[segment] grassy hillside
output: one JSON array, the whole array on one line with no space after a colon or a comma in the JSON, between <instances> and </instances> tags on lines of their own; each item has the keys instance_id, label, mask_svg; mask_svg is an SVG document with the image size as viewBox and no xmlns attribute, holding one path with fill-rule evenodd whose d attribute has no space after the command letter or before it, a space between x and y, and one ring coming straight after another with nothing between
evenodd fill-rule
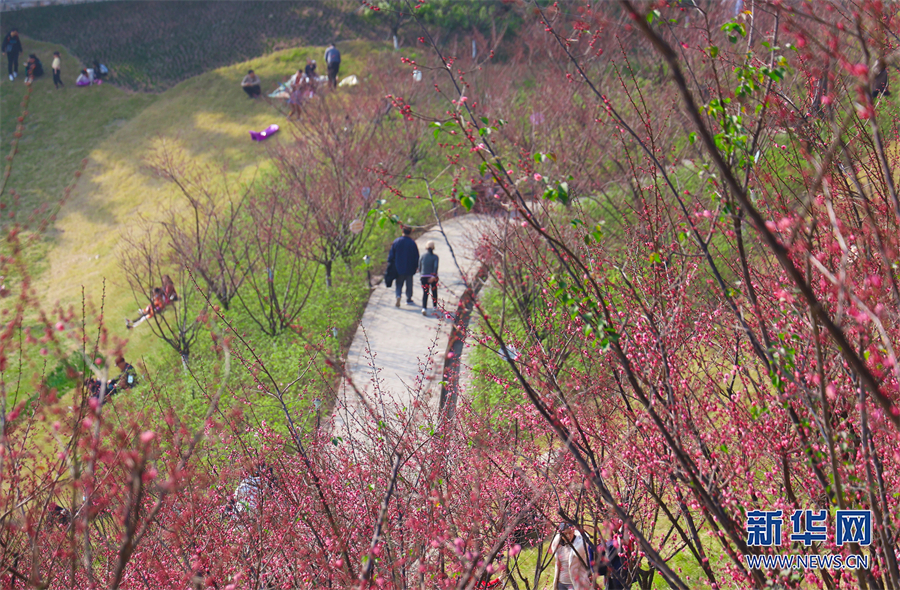
<instances>
[{"instance_id":1,"label":"grassy hillside","mask_svg":"<svg viewBox=\"0 0 900 590\"><path fill-rule=\"evenodd\" d=\"M79 63L66 52L62 64L67 87L57 91L48 75L35 81L25 129L9 185L23 195L25 210L57 203L83 158L89 159L86 169L39 250L42 254L36 267L36 287L49 305L55 302L80 307L82 288L93 304L99 304L105 287L105 314L114 335L131 337L129 355L155 357L168 352L149 334L127 333L120 324L125 315L133 315L137 306L118 265L123 234L133 229L140 219L156 220L175 204L172 187L155 178L145 166L147 159L162 142L180 148L197 163L219 166L227 160L232 177L266 164L266 146L252 141L246 131L285 121L274 104L248 99L238 84L247 69L253 67L262 79L264 89L274 88L283 77L305 62L307 56L320 56L322 47L278 51L265 57L211 71L184 82L161 95L134 94L107 84L86 88L74 87L73 79ZM14 82L0 80L3 115L0 128L3 138L12 136L25 88L20 78ZM374 48L366 42L343 43L342 75L363 75L363 64L356 56L367 56ZM25 39L27 51L39 53L47 69L55 46ZM285 134L271 142L290 138Z\"/></svg>"},{"instance_id":2,"label":"grassy hillside","mask_svg":"<svg viewBox=\"0 0 900 590\"><path fill-rule=\"evenodd\" d=\"M3 34L13 25L30 38L62 43L83 61L99 60L110 67L112 80L116 85L135 90L160 92L181 81L219 67L243 61L281 49L303 45L323 46L329 42L345 39L373 39L375 34L370 23L363 22L354 10L358 5L318 0L296 2L259 1L249 2L182 2L118 1L31 8L4 15Z\"/></svg>"},{"instance_id":3,"label":"grassy hillside","mask_svg":"<svg viewBox=\"0 0 900 590\"><path fill-rule=\"evenodd\" d=\"M82 66L67 50L57 44L43 43L23 38L23 45L28 53L35 53L44 64L45 75L34 82L25 125L25 131L19 143L19 154L16 158L9 184L23 196L25 208L29 209L39 204L54 202L61 197L64 187L71 181L80 161L89 155L93 149L157 100L157 96L124 92L109 85L81 88L75 86L75 79ZM17 119L22 113L20 105L25 94L24 74L12 83L6 76L0 77L0 138L11 138ZM61 69L65 87L58 90L54 88L50 71L53 51L60 51L62 60ZM24 73L24 59L20 58L20 69Z\"/></svg>"}]
</instances>

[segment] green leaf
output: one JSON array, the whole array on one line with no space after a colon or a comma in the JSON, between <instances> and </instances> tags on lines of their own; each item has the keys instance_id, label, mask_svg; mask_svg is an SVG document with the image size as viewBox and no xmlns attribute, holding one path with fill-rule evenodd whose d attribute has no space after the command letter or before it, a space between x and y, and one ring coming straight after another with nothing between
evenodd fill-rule
<instances>
[{"instance_id":1,"label":"green leaf","mask_svg":"<svg viewBox=\"0 0 900 590\"><path fill-rule=\"evenodd\" d=\"M474 198L470 195L466 194L468 195L463 195L460 199L460 203L467 211L471 211L472 207L474 206L475 202Z\"/></svg>"},{"instance_id":2,"label":"green leaf","mask_svg":"<svg viewBox=\"0 0 900 590\"><path fill-rule=\"evenodd\" d=\"M484 176L486 172L487 168L487 163L483 161L479 166L479 172L481 176Z\"/></svg>"},{"instance_id":3,"label":"green leaf","mask_svg":"<svg viewBox=\"0 0 900 590\"><path fill-rule=\"evenodd\" d=\"M716 46L710 46L708 49L709 54L711 58L716 58L719 52L719 48Z\"/></svg>"},{"instance_id":4,"label":"green leaf","mask_svg":"<svg viewBox=\"0 0 900 590\"><path fill-rule=\"evenodd\" d=\"M696 132L691 132L689 135L689 141L692 146L695 143L696 139Z\"/></svg>"}]
</instances>

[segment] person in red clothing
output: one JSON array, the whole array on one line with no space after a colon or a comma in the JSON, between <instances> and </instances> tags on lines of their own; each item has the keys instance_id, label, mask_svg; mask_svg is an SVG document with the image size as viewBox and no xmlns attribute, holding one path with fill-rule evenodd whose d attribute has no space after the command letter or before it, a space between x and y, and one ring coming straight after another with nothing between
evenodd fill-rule
<instances>
[{"instance_id":1,"label":"person in red clothing","mask_svg":"<svg viewBox=\"0 0 900 590\"><path fill-rule=\"evenodd\" d=\"M172 279L167 275L163 275L162 280L162 287L165 303L167 305L178 300L177 292L176 291Z\"/></svg>"},{"instance_id":2,"label":"person in red clothing","mask_svg":"<svg viewBox=\"0 0 900 590\"><path fill-rule=\"evenodd\" d=\"M173 283L169 275L164 275L162 279L162 287L158 287L154 288L151 298L151 303L146 308L139 310L140 317L133 321L126 318L126 328L131 329L157 314L163 312L168 305L178 300L178 296Z\"/></svg>"}]
</instances>

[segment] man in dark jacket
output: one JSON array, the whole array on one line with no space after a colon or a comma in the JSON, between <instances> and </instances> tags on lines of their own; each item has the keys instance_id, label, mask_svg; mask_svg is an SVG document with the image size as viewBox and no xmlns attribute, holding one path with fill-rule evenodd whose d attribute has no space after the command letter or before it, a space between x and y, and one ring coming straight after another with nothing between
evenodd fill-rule
<instances>
[{"instance_id":1,"label":"man in dark jacket","mask_svg":"<svg viewBox=\"0 0 900 590\"><path fill-rule=\"evenodd\" d=\"M610 539L606 544L605 553L599 556L595 570L597 574L606 575L606 579L605 590L626 590L631 588L632 584L627 566L621 555L620 541Z\"/></svg>"},{"instance_id":2,"label":"man in dark jacket","mask_svg":"<svg viewBox=\"0 0 900 590\"><path fill-rule=\"evenodd\" d=\"M339 51L332 42L327 48L325 52L325 59L329 84L333 88L337 88L337 78L341 61L341 56Z\"/></svg>"},{"instance_id":3,"label":"man in dark jacket","mask_svg":"<svg viewBox=\"0 0 900 590\"><path fill-rule=\"evenodd\" d=\"M10 32L4 39L2 45L2 52L7 55L8 63L8 72L10 81L17 77L18 67L18 59L19 55L23 50L17 29L13 28Z\"/></svg>"},{"instance_id":4,"label":"man in dark jacket","mask_svg":"<svg viewBox=\"0 0 900 590\"><path fill-rule=\"evenodd\" d=\"M393 242L389 253L388 264L393 263L397 271L396 288L396 307L400 307L403 284L406 285L407 304L415 305L412 298L413 288L413 277L418 269L419 253L416 243L411 237L411 228L405 226L402 231L403 235Z\"/></svg>"}]
</instances>

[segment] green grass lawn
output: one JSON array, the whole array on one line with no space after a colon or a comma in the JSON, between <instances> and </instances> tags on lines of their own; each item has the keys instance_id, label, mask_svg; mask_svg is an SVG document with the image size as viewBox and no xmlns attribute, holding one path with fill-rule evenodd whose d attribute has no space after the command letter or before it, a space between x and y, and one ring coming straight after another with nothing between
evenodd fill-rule
<instances>
[{"instance_id":1,"label":"green grass lawn","mask_svg":"<svg viewBox=\"0 0 900 590\"><path fill-rule=\"evenodd\" d=\"M35 53L43 62L45 74L34 82L23 134L8 185L22 195L24 209L29 210L40 204L50 204L62 197L65 186L72 181L82 159L88 157L93 150L157 100L159 96L126 92L109 85L80 88L75 85L75 79L82 66L69 52L59 45L37 42L24 37L23 44L29 53ZM0 77L0 138L10 139L22 112L21 103L28 89L24 84L24 59L20 58L21 75L13 83L5 76ZM61 72L65 87L58 90L54 87L50 68L53 51L61 51Z\"/></svg>"},{"instance_id":2,"label":"green grass lawn","mask_svg":"<svg viewBox=\"0 0 900 590\"><path fill-rule=\"evenodd\" d=\"M156 221L177 203L173 187L154 177L145 164L162 143L182 150L197 164L219 167L227 160L232 177L266 166L266 145L251 141L247 131L285 122L275 107L263 101L248 99L238 84L250 66L262 77L264 89L274 88L283 77L305 62L307 54L321 54L322 48L284 50L262 58L214 70L184 82L160 95L135 94L107 85L79 89L72 84L57 92L48 76L36 81L24 135L9 184L23 195L26 209L57 202L83 157L89 158L86 169L47 236L38 270L37 287L47 303L80 304L82 285L88 298L99 305L104 278L106 282L106 317L119 319L133 313L136 304L118 265L122 236L143 220ZM25 92L20 80L2 83L4 138L15 128L16 106ZM366 43L346 44L342 75L362 74L362 65L354 58L356 46L363 55L370 49ZM144 354L156 346L152 338L135 338L129 347L133 354ZM75 60L67 55L62 66L72 73L76 70ZM286 133L272 141L285 140L291 136ZM54 46L47 45L42 51L49 53Z\"/></svg>"},{"instance_id":3,"label":"green grass lawn","mask_svg":"<svg viewBox=\"0 0 900 590\"><path fill-rule=\"evenodd\" d=\"M53 50L62 50L65 89L55 90L49 73L34 83L24 131L8 187L23 195L21 208L25 214L41 207L57 205L83 159L88 159L83 175L39 244L30 249L35 289L49 309L56 303L81 309L82 291L96 310L103 299L105 320L112 338L127 339L126 355L133 363L141 362L190 414L202 415L206 402L188 375L178 375L181 366L176 354L144 327L129 333L121 320L136 313L137 303L119 266L122 238L144 220L157 221L180 204L173 186L154 176L146 163L162 143L179 149L196 164L220 168L227 160L230 178L250 179L257 168L264 172L268 164L267 144L292 140L289 127L265 144L252 141L247 131L276 123L286 127L280 101L249 100L238 85L249 67L260 75L265 91L275 88L282 79L325 50L321 47L294 48L218 69L190 79L161 94L136 94L108 84L80 89L73 84L78 62L58 46L24 39L27 51L38 53L48 71ZM368 296L363 269L348 272L342 268L336 277L342 288L329 292L321 284L299 322L313 341L337 328L339 337L325 342L334 355L349 341ZM290 335L273 338L263 337L238 309L229 315L285 380L296 370L298 359L304 358L303 342ZM18 107L26 90L21 77L14 82L0 80L2 99L1 136L10 140L22 108ZM342 43L342 76L356 74L364 85L370 76L365 60L379 48L365 41ZM50 375L55 386L70 388L64 367L37 355L37 346L25 364ZM427 223L426 201L392 201L384 208L416 223ZM218 362L209 349L209 335L195 345L192 366L201 378L214 377L210 368ZM395 235L392 225L374 230L370 253L377 264L386 256L381 247ZM252 410L260 419L277 420L277 412L263 403ZM354 91L341 89L350 97Z\"/></svg>"}]
</instances>

